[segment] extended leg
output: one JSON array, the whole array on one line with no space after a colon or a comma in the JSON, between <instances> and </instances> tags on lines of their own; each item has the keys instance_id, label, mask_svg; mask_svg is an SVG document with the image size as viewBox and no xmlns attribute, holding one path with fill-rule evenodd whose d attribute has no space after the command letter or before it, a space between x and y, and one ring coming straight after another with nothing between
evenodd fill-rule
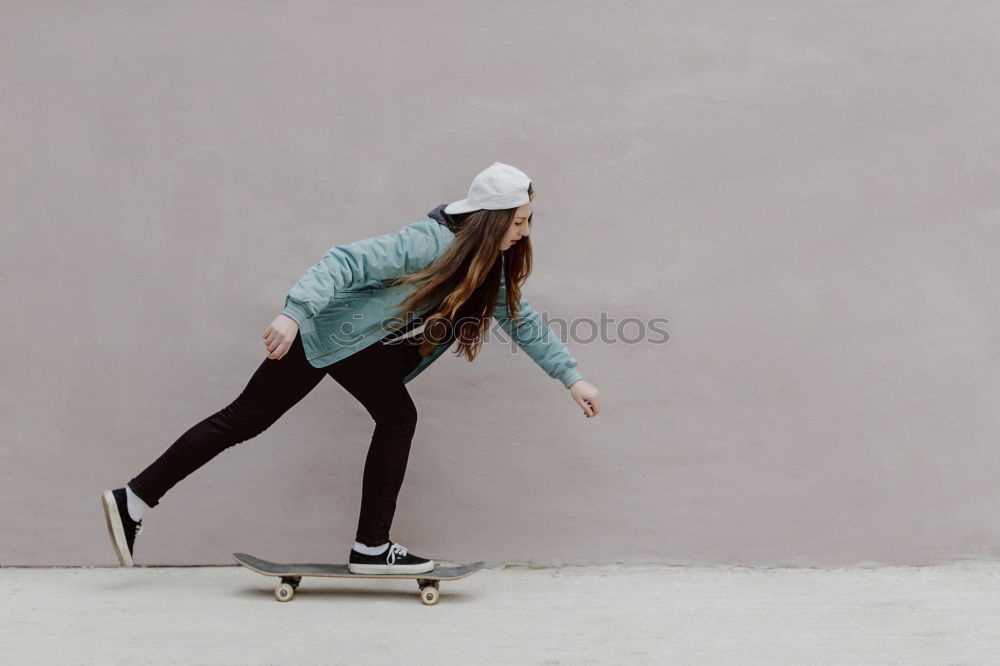
<instances>
[{"instance_id":1,"label":"extended leg","mask_svg":"<svg viewBox=\"0 0 1000 666\"><path fill-rule=\"evenodd\" d=\"M227 448L251 438L264 431L283 414L312 390L325 374L324 368L313 368L306 360L300 337L296 336L295 342L282 359L265 359L255 372L242 392L231 404L209 416L189 429L157 459L129 482L130 489L151 507L156 506L163 495L174 485Z\"/></svg>"}]
</instances>

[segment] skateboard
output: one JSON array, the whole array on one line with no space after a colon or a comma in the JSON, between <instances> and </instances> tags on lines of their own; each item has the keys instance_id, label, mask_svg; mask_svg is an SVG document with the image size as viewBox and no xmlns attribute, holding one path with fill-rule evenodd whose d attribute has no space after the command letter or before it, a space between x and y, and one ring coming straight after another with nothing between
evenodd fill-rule
<instances>
[{"instance_id":1,"label":"skateboard","mask_svg":"<svg viewBox=\"0 0 1000 666\"><path fill-rule=\"evenodd\" d=\"M248 554L237 552L232 556L241 565L259 574L280 577L280 582L274 590L277 601L286 602L292 599L303 576L347 578L414 579L418 584L421 601L426 605L433 605L439 602L439 580L457 580L471 575L484 567L483 561L462 565L438 565L428 572L409 574L402 573L392 574L356 574L349 571L347 564L303 563L284 564L267 561Z\"/></svg>"}]
</instances>

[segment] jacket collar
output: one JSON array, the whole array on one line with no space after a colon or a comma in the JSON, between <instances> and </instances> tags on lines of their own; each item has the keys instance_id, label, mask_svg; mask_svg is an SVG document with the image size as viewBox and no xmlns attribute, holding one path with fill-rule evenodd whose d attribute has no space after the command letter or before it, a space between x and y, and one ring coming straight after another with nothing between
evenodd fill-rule
<instances>
[{"instance_id":1,"label":"jacket collar","mask_svg":"<svg viewBox=\"0 0 1000 666\"><path fill-rule=\"evenodd\" d=\"M437 206L428 213L427 216L445 226L454 233L458 233L459 225L453 216L445 212L444 208L449 204L445 203Z\"/></svg>"}]
</instances>

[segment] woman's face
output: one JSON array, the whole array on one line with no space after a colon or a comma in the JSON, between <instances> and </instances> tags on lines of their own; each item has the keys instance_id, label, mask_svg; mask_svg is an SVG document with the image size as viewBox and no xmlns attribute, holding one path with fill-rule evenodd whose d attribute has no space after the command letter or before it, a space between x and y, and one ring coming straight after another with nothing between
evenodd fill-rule
<instances>
[{"instance_id":1,"label":"woman's face","mask_svg":"<svg viewBox=\"0 0 1000 666\"><path fill-rule=\"evenodd\" d=\"M516 209L513 221L508 228L501 243L500 251L505 251L511 247L522 238L529 235L530 220L533 213L532 203L530 201Z\"/></svg>"}]
</instances>

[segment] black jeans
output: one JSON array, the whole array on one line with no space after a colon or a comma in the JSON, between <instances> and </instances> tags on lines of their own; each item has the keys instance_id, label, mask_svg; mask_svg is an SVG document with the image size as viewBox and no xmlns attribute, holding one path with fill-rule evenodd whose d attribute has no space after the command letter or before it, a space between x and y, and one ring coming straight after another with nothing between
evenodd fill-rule
<instances>
[{"instance_id":1,"label":"black jeans","mask_svg":"<svg viewBox=\"0 0 1000 666\"><path fill-rule=\"evenodd\" d=\"M402 380L419 362L415 340L387 344L379 341L323 369L310 366L299 335L282 359L265 358L239 396L230 404L190 428L157 459L127 484L151 508L174 485L226 449L260 434L307 394L327 373L359 400L375 421L375 426L364 468L361 505L356 541L374 546L387 542L397 498L405 473L410 445L417 421L416 408Z\"/></svg>"}]
</instances>

